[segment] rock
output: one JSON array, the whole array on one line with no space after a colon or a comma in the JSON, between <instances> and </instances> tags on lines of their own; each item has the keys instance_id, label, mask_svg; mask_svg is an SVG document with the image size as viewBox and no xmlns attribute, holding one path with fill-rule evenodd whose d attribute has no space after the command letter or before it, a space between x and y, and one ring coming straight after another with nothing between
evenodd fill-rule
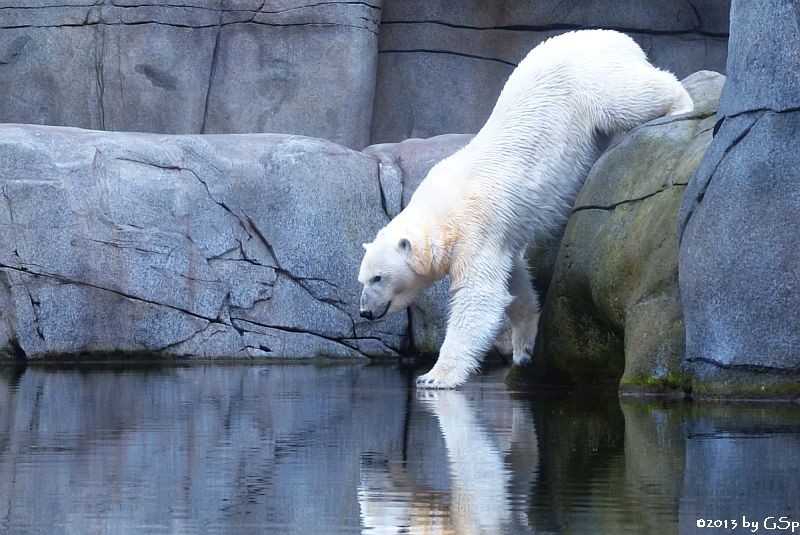
<instances>
[{"instance_id":1,"label":"rock","mask_svg":"<svg viewBox=\"0 0 800 535\"><path fill-rule=\"evenodd\" d=\"M795 0L779 0L768 3L753 2L733 1L731 15L733 32L727 69L731 72L720 100L720 117L729 117L737 114L766 109L781 111L800 108L800 93L797 89L800 82L800 55L786 52L800 49L800 34L798 27L800 8Z\"/></svg>"},{"instance_id":2,"label":"rock","mask_svg":"<svg viewBox=\"0 0 800 535\"><path fill-rule=\"evenodd\" d=\"M390 199L388 213L390 218L394 218L409 201L414 192L432 167L438 162L456 152L464 146L472 139L472 135L443 135L428 139L412 139L397 143L369 146L364 152L378 158L380 162L381 183L398 183L402 186L392 194L384 188L384 198ZM437 354L445 335L449 303L449 278L445 278L423 293L409 309L410 334L414 349L421 354Z\"/></svg>"},{"instance_id":3,"label":"rock","mask_svg":"<svg viewBox=\"0 0 800 535\"><path fill-rule=\"evenodd\" d=\"M203 357L308 357L318 355L339 357L396 356L408 326L404 314L380 322L363 322L358 316L359 285L355 275L361 256L361 243L389 221L382 209L377 162L372 157L320 140L285 135L191 136L99 132L57 127L0 124L0 335L8 353L16 347L6 343L10 338L27 357L89 352L132 351Z\"/></svg>"},{"instance_id":4,"label":"rock","mask_svg":"<svg viewBox=\"0 0 800 535\"><path fill-rule=\"evenodd\" d=\"M442 135L427 139L409 139L399 143L378 144L367 148L363 151L378 158L381 163L381 173L397 172L401 178L402 190L400 199L401 209L405 207L420 184L432 167L437 163L453 154L465 146L472 139L473 135L454 135ZM390 213L390 217L394 217L399 213L399 209Z\"/></svg>"},{"instance_id":5,"label":"rock","mask_svg":"<svg viewBox=\"0 0 800 535\"><path fill-rule=\"evenodd\" d=\"M700 396L797 398L800 393L800 254L798 250L800 194L800 97L796 91L800 83L800 59L786 50L796 50L800 43L797 21L800 17L800 6L796 1L782 0L768 4L734 1L731 13L732 38L728 68L731 75L722 95L715 138L690 184L681 207L680 282L686 325L686 363L693 376L693 392Z\"/></svg>"},{"instance_id":6,"label":"rock","mask_svg":"<svg viewBox=\"0 0 800 535\"><path fill-rule=\"evenodd\" d=\"M610 5L602 2L584 2L577 0L561 2L526 0L506 0L488 3L481 0L384 0L382 22L400 21L408 23L421 20L445 22L455 26L463 26L508 28L516 25L536 28L559 25L580 27L587 26L592 22L595 28L614 28L622 31L663 32L686 33L695 31L708 34L726 34L728 25L728 8L730 3L726 1L709 0L693 1L694 6L674 0L656 3L643 3L637 0L625 0L614 4L614 9L609 9Z\"/></svg>"},{"instance_id":7,"label":"rock","mask_svg":"<svg viewBox=\"0 0 800 535\"><path fill-rule=\"evenodd\" d=\"M214 4L192 0L141 2L137 0L119 0L110 5L72 2L41 2L37 0L16 0L3 6L0 29L0 121L72 126L97 129L173 133L230 133L275 132L322 137L353 148L361 148L368 144L377 59L377 35L380 5L336 0L320 3L287 0L272 2L221 0Z\"/></svg>"},{"instance_id":8,"label":"rock","mask_svg":"<svg viewBox=\"0 0 800 535\"><path fill-rule=\"evenodd\" d=\"M711 115L716 113L721 93L726 82L726 77L712 71L699 71L681 81L682 84L692 96L694 105L693 115Z\"/></svg>"},{"instance_id":9,"label":"rock","mask_svg":"<svg viewBox=\"0 0 800 535\"><path fill-rule=\"evenodd\" d=\"M69 126L94 129L172 133L238 133L271 132L321 137L352 148L446 133L475 133L486 120L508 75L529 50L545 39L569 29L604 27L628 31L643 47L655 63L683 75L705 68L723 71L727 47L728 1L705 0L646 3L629 0L622 6L605 2L506 0L500 2L391 0L385 2L219 0L215 2L192 0L122 0L102 4L74 1L15 0L4 3L0 20L0 95L0 121Z\"/></svg>"},{"instance_id":10,"label":"rock","mask_svg":"<svg viewBox=\"0 0 800 535\"><path fill-rule=\"evenodd\" d=\"M505 82L515 67L505 62L481 60L453 54L422 52L392 52L386 47L379 57L379 74L376 84L376 96L371 133L371 143L397 142L410 138L426 138L451 132L466 134L475 134L488 118Z\"/></svg>"},{"instance_id":11,"label":"rock","mask_svg":"<svg viewBox=\"0 0 800 535\"><path fill-rule=\"evenodd\" d=\"M670 2L648 3L627 1L623 7L616 3L612 7L602 2L540 2L513 0L493 2L441 0L433 3L416 0L385 0L381 18L377 85L371 137L373 143L393 142L412 137L428 137L445 133L475 133L485 122L506 80L518 62L540 42L565 31L584 28L610 28L626 32L640 44L653 63L683 76L702 69L724 72L727 50L728 1Z\"/></svg>"},{"instance_id":12,"label":"rock","mask_svg":"<svg viewBox=\"0 0 800 535\"><path fill-rule=\"evenodd\" d=\"M533 366L515 372L514 380L541 383L573 383L620 385L622 390L671 390L684 388L685 379L681 367L684 347L683 323L677 276L678 231L675 219L687 183L711 141L715 107L724 77L716 73L700 72L683 81L695 101L697 110L687 116L661 118L636 128L605 153L594 166L579 195L567 225L542 313Z\"/></svg>"}]
</instances>

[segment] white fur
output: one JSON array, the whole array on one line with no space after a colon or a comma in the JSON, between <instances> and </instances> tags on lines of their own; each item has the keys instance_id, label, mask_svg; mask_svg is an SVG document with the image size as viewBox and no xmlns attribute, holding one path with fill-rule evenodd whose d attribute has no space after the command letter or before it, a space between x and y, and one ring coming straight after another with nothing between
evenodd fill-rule
<instances>
[{"instance_id":1,"label":"white fur","mask_svg":"<svg viewBox=\"0 0 800 535\"><path fill-rule=\"evenodd\" d=\"M497 334L504 312L508 312L512 325L515 363L528 360L535 340L539 306L521 257L527 244L561 224L568 215L581 184L602 150L603 140L658 117L692 111L692 99L673 75L649 65L641 48L627 35L607 30L587 30L568 33L549 39L532 50L510 76L486 124L466 147L436 165L421 184L405 209L368 245L360 276L370 303L390 302L394 297L403 307L434 281L449 273L452 280L452 300L447 332L436 366L416 383L421 387L451 388L460 384L475 370ZM386 278L403 277L402 284L377 288L369 284L369 278L380 271ZM411 248L397 246L401 239L410 242Z\"/></svg>"}]
</instances>

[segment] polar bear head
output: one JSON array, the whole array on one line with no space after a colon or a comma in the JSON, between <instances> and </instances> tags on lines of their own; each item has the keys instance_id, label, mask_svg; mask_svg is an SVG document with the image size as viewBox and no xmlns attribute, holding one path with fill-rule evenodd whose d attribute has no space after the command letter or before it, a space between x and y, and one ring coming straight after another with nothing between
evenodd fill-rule
<instances>
[{"instance_id":1,"label":"polar bear head","mask_svg":"<svg viewBox=\"0 0 800 535\"><path fill-rule=\"evenodd\" d=\"M360 316L375 321L389 313L394 313L408 307L422 291L433 283L427 258L429 249L427 240L419 233L414 233L405 228L396 220L380 231L373 242L363 244L365 254L361 264L358 280L363 286L360 303Z\"/></svg>"}]
</instances>

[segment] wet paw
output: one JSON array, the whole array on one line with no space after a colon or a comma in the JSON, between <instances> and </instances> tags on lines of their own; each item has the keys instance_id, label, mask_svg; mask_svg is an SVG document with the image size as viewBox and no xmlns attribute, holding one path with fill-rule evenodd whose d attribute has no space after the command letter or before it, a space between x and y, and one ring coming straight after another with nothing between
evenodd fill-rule
<instances>
[{"instance_id":1,"label":"wet paw","mask_svg":"<svg viewBox=\"0 0 800 535\"><path fill-rule=\"evenodd\" d=\"M531 361L533 353L533 345L527 345L527 344L519 348L515 348L513 352L513 363L516 365L522 365L526 364Z\"/></svg>"},{"instance_id":2,"label":"wet paw","mask_svg":"<svg viewBox=\"0 0 800 535\"><path fill-rule=\"evenodd\" d=\"M529 330L526 336L513 336L513 363L517 365L522 365L530 361L533 354L533 351L535 339L535 330L533 336L529 335L530 331Z\"/></svg>"},{"instance_id":3,"label":"wet paw","mask_svg":"<svg viewBox=\"0 0 800 535\"><path fill-rule=\"evenodd\" d=\"M454 389L464 382L466 378L463 374L455 373L452 371L445 371L437 370L435 366L431 371L417 378L416 384L417 388L430 389Z\"/></svg>"}]
</instances>

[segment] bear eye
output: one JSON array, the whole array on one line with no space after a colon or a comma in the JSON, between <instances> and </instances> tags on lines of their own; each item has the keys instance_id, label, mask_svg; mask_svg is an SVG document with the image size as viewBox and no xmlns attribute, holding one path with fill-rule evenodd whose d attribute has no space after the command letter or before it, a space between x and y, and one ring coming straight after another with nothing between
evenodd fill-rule
<instances>
[{"instance_id":1,"label":"bear eye","mask_svg":"<svg viewBox=\"0 0 800 535\"><path fill-rule=\"evenodd\" d=\"M375 275L371 280L372 283L376 283L381 281L381 276L379 275Z\"/></svg>"}]
</instances>

